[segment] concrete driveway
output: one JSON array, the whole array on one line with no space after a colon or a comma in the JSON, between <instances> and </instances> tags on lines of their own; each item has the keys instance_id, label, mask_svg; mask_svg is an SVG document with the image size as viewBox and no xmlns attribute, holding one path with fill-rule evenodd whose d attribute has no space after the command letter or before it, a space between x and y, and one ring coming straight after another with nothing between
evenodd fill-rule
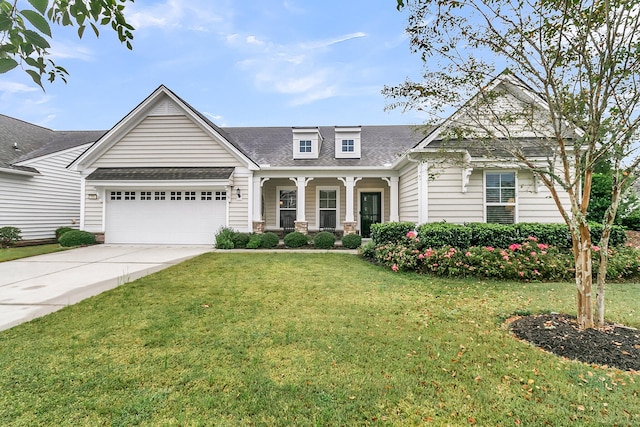
<instances>
[{"instance_id":1,"label":"concrete driveway","mask_svg":"<svg viewBox=\"0 0 640 427\"><path fill-rule=\"evenodd\" d=\"M0 263L0 330L4 330L37 317L50 313L94 295L147 275L201 254L213 250L213 246L181 246L167 245L163 246L97 245Z\"/></svg>"}]
</instances>

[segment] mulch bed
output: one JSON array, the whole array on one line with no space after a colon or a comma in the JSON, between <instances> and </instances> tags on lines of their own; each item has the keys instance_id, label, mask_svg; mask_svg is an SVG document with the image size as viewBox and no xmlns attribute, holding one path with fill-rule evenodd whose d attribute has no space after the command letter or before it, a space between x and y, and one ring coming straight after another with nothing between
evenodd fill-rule
<instances>
[{"instance_id":1,"label":"mulch bed","mask_svg":"<svg viewBox=\"0 0 640 427\"><path fill-rule=\"evenodd\" d=\"M628 371L640 371L640 330L610 323L601 329L595 329L579 330L575 317L559 314L544 314L522 317L511 322L510 330L519 338L557 355L582 362L616 368Z\"/></svg>"}]
</instances>

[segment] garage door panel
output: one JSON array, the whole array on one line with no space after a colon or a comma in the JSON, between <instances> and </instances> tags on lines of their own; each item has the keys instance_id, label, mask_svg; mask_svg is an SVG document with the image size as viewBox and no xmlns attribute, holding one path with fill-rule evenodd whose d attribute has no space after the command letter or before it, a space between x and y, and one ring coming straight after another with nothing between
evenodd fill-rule
<instances>
[{"instance_id":1,"label":"garage door panel","mask_svg":"<svg viewBox=\"0 0 640 427\"><path fill-rule=\"evenodd\" d=\"M166 192L165 200L154 200L141 199L139 191L135 196L129 196L128 200L122 195L117 199L107 201L105 242L110 243L172 244L214 244L216 230L226 225L226 201L210 197L211 200L201 200L199 191L197 200L184 200L182 196L178 199L171 200L170 192Z\"/></svg>"}]
</instances>

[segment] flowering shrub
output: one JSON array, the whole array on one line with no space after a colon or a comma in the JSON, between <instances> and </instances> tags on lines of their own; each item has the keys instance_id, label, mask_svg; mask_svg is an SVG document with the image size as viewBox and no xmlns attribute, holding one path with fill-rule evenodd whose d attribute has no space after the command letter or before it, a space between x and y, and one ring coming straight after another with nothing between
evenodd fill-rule
<instances>
[{"instance_id":1,"label":"flowering shrub","mask_svg":"<svg viewBox=\"0 0 640 427\"><path fill-rule=\"evenodd\" d=\"M403 242L386 244L376 247L372 254L375 261L395 271L411 271L443 277L472 277L527 281L570 281L574 279L575 270L573 254L550 245L539 243L535 237L530 237L522 243L514 243L503 249L486 246L481 247L477 246L462 250L449 246L421 249L419 239L413 236ZM612 279L625 280L635 277L640 277L640 251L627 247L609 251L608 277ZM592 251L594 264L594 278L597 271L597 263L600 249L594 246Z\"/></svg>"}]
</instances>

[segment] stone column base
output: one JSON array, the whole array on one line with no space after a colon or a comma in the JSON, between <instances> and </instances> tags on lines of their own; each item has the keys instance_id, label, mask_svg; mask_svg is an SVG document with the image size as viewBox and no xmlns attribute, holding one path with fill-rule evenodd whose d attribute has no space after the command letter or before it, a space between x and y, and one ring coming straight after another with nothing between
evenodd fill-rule
<instances>
[{"instance_id":1,"label":"stone column base","mask_svg":"<svg viewBox=\"0 0 640 427\"><path fill-rule=\"evenodd\" d=\"M353 221L349 221L347 222L343 222L343 226L344 230L343 235L356 234L357 232L357 222Z\"/></svg>"},{"instance_id":2,"label":"stone column base","mask_svg":"<svg viewBox=\"0 0 640 427\"><path fill-rule=\"evenodd\" d=\"M264 233L265 225L265 221L253 221L253 232L257 234L262 234Z\"/></svg>"},{"instance_id":3,"label":"stone column base","mask_svg":"<svg viewBox=\"0 0 640 427\"><path fill-rule=\"evenodd\" d=\"M306 221L295 221L294 226L294 230L303 234L307 235L308 233L308 222Z\"/></svg>"}]
</instances>

